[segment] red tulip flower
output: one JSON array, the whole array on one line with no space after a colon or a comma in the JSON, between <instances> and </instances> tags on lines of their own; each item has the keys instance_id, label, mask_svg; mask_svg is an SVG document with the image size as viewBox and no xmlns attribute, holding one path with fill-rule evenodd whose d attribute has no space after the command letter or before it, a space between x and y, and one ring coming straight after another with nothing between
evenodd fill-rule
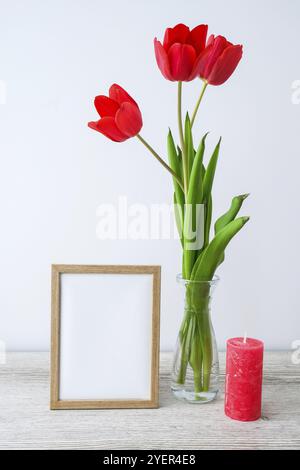
<instances>
[{"instance_id":1,"label":"red tulip flower","mask_svg":"<svg viewBox=\"0 0 300 470\"><path fill-rule=\"evenodd\" d=\"M221 36L214 37L214 34L208 38L207 46L200 59L199 76L211 85L222 85L232 75L242 57L243 52L242 45L234 45Z\"/></svg>"},{"instance_id":2,"label":"red tulip flower","mask_svg":"<svg viewBox=\"0 0 300 470\"><path fill-rule=\"evenodd\" d=\"M163 44L155 38L154 43L156 59L159 68L164 77L171 81L191 81L199 75L199 61L201 53L204 51L205 47L208 25L200 25L191 30L184 24L179 24L172 28L167 28L165 32Z\"/></svg>"},{"instance_id":3,"label":"red tulip flower","mask_svg":"<svg viewBox=\"0 0 300 470\"><path fill-rule=\"evenodd\" d=\"M143 124L140 110L137 104L133 99L123 88L116 84L113 84L109 90L109 97L102 95L97 96L94 101L95 107L101 118L100 120L88 123L89 127L103 134L110 139L116 142L121 142L137 135L142 127Z\"/></svg>"}]
</instances>

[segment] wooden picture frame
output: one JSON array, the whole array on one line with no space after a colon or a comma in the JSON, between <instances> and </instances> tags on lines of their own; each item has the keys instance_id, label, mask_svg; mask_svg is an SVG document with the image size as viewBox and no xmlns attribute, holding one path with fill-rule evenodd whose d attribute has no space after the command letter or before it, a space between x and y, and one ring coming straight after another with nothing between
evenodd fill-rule
<instances>
[{"instance_id":1,"label":"wooden picture frame","mask_svg":"<svg viewBox=\"0 0 300 470\"><path fill-rule=\"evenodd\" d=\"M150 408L157 408L159 396L159 343L160 321L160 266L80 265L52 265L51 358L51 391L50 408L54 410L65 409ZM117 321L112 325L123 325L118 338L129 338L121 353L115 348L124 367L117 367L120 374L128 367L128 361L123 362L123 356L128 353L131 361L139 361L144 357L150 371L145 371L142 364L137 363L136 371L132 369L134 378L120 382L126 389L123 396L115 396L119 391L104 392L101 387L107 387L108 380L104 380L101 386L101 366L104 371L102 376L109 377L108 362L113 356L113 353L106 359L101 352L101 360L93 357L90 351L97 348L104 348L100 340L97 342L97 332L102 333L102 341L111 351L109 339L104 334L106 321L111 327L112 317L116 314ZM95 381L100 396L93 396L95 392L88 392L86 384L91 382L91 390ZM117 301L122 302L123 311L119 312L121 308L116 308L111 316L110 305ZM95 362L94 377L87 376L86 367L91 368L91 360ZM109 301L105 303L106 294L116 284L119 290L114 289ZM133 396L136 383L142 397ZM84 296L87 296L87 308L81 306ZM134 337L139 345L140 351L135 351ZM123 318L129 322L128 331L124 325ZM115 379L116 371L111 371L112 382ZM103 308L96 307L99 298L99 303L104 302ZM103 319L104 327L99 328L100 320ZM127 308L124 299L131 302ZM138 328L140 324L141 332L133 331ZM107 395L103 396L104 393L111 393L112 397ZM145 333L150 330L148 339ZM145 384L139 379L142 375ZM106 316L106 307L110 314ZM90 330L88 325L91 321ZM147 296L152 298L146 300ZM81 333L83 338L81 343Z\"/></svg>"}]
</instances>

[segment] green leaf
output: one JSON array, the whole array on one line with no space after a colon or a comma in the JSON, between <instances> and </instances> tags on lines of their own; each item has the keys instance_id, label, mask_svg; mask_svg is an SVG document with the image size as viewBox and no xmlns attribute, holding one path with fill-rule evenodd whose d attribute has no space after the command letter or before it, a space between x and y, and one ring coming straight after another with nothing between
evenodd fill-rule
<instances>
[{"instance_id":1,"label":"green leaf","mask_svg":"<svg viewBox=\"0 0 300 470\"><path fill-rule=\"evenodd\" d=\"M173 178L174 194L174 211L175 219L182 245L183 245L183 229L184 211L185 199L184 194L181 188L175 178ZM176 174L180 177L181 169L180 167L181 165L174 142L172 134L169 129L167 140L167 146L169 162L170 166Z\"/></svg>"},{"instance_id":2,"label":"green leaf","mask_svg":"<svg viewBox=\"0 0 300 470\"><path fill-rule=\"evenodd\" d=\"M208 134L207 132L202 139L198 148L195 156L193 162L190 178L188 190L187 201L188 204L201 204L203 195L202 180L203 157L205 149L205 141Z\"/></svg>"},{"instance_id":3,"label":"green leaf","mask_svg":"<svg viewBox=\"0 0 300 470\"><path fill-rule=\"evenodd\" d=\"M168 135L167 138L167 143L168 157L170 166L179 178L180 176L181 170L180 166L180 162L175 145L171 130L169 129Z\"/></svg>"},{"instance_id":4,"label":"green leaf","mask_svg":"<svg viewBox=\"0 0 300 470\"><path fill-rule=\"evenodd\" d=\"M183 231L184 239L184 265L185 279L190 279L191 273L199 252L203 249L204 240L204 236L205 218L204 209L203 205L191 205L185 206L184 233ZM195 220L195 227L192 226Z\"/></svg>"},{"instance_id":5,"label":"green leaf","mask_svg":"<svg viewBox=\"0 0 300 470\"><path fill-rule=\"evenodd\" d=\"M202 200L202 179L203 157L205 149L205 141L207 133L202 139L195 156L191 173L187 197L188 210L185 211L184 230L185 235L193 231L197 231L198 234L200 230L205 228L203 227L197 227L197 223L199 223L199 217L197 221L197 216L200 215L196 205L201 204Z\"/></svg>"},{"instance_id":6,"label":"green leaf","mask_svg":"<svg viewBox=\"0 0 300 470\"><path fill-rule=\"evenodd\" d=\"M191 279L198 281L210 281L213 277L214 273L225 250L230 241L241 229L248 221L250 217L241 217L232 221L223 228L214 238L206 248L203 253L198 264L196 261L194 268L192 272Z\"/></svg>"},{"instance_id":7,"label":"green leaf","mask_svg":"<svg viewBox=\"0 0 300 470\"><path fill-rule=\"evenodd\" d=\"M183 166L182 155L182 151L180 147L178 145L177 147L177 154L178 162L179 166L180 176L181 181L183 181Z\"/></svg>"},{"instance_id":8,"label":"green leaf","mask_svg":"<svg viewBox=\"0 0 300 470\"><path fill-rule=\"evenodd\" d=\"M181 177L181 167L177 152L171 131L170 129L168 134L167 141L167 146L169 163L171 168L176 174L180 179ZM183 191L182 190L175 178L173 178L173 183L176 196L177 203L184 207L185 200Z\"/></svg>"},{"instance_id":9,"label":"green leaf","mask_svg":"<svg viewBox=\"0 0 300 470\"><path fill-rule=\"evenodd\" d=\"M212 198L211 193L218 159L220 146L221 142L221 137L218 143L214 150L207 167L205 171L205 168L203 168L204 175L203 178L203 197L202 201L205 205L205 220L204 243L204 249L208 245L209 241L210 229L211 225L212 213Z\"/></svg>"},{"instance_id":10,"label":"green leaf","mask_svg":"<svg viewBox=\"0 0 300 470\"><path fill-rule=\"evenodd\" d=\"M205 140L208 134L205 134L201 141L193 160L188 189L187 200L187 205L185 210L184 227L184 237L185 235L184 244L185 248L189 245L200 236L204 233L204 228L205 224L201 222L201 209L198 205L202 203L202 194L203 158L205 147ZM189 249L185 249L184 256L184 265L186 278L189 278L196 260L199 248L192 249L189 246ZM195 239L192 240L185 238L190 234L195 232L196 234Z\"/></svg>"},{"instance_id":11,"label":"green leaf","mask_svg":"<svg viewBox=\"0 0 300 470\"><path fill-rule=\"evenodd\" d=\"M209 162L204 176L203 187L203 200L204 202L208 202L210 194L211 194L214 177L215 175L216 167L218 159L220 146L221 142L221 137L213 153Z\"/></svg>"},{"instance_id":12,"label":"green leaf","mask_svg":"<svg viewBox=\"0 0 300 470\"><path fill-rule=\"evenodd\" d=\"M183 243L183 227L184 209L184 203L183 205L178 203L177 200L175 192L174 193L174 212L177 229L179 234L182 247L184 246Z\"/></svg>"},{"instance_id":13,"label":"green leaf","mask_svg":"<svg viewBox=\"0 0 300 470\"><path fill-rule=\"evenodd\" d=\"M224 228L227 224L233 220L234 220L240 209L242 205L244 200L250 195L248 194L245 194L241 195L235 196L232 200L229 210L220 217L219 217L215 223L214 227L215 231L215 235L217 233Z\"/></svg>"},{"instance_id":14,"label":"green leaf","mask_svg":"<svg viewBox=\"0 0 300 470\"><path fill-rule=\"evenodd\" d=\"M183 275L184 279L190 279L191 274L196 258L196 251L191 249L184 249L183 252ZM184 247L188 243L184 238Z\"/></svg>"},{"instance_id":15,"label":"green leaf","mask_svg":"<svg viewBox=\"0 0 300 470\"><path fill-rule=\"evenodd\" d=\"M219 218L215 223L214 229L216 234L221 230L229 223L233 220L234 220L240 209L242 205L244 200L250 195L248 194L242 194L244 195L240 195L233 198L232 201L231 205L228 211ZM220 258L218 265L222 264L225 258L225 254L224 251L222 255Z\"/></svg>"},{"instance_id":16,"label":"green leaf","mask_svg":"<svg viewBox=\"0 0 300 470\"><path fill-rule=\"evenodd\" d=\"M211 193L205 206L205 221L204 240L204 247L206 247L208 245L209 241L210 232L212 216L212 198Z\"/></svg>"},{"instance_id":17,"label":"green leaf","mask_svg":"<svg viewBox=\"0 0 300 470\"><path fill-rule=\"evenodd\" d=\"M194 150L192 133L191 129L191 125L190 120L188 112L186 115L185 124L185 142L187 158L188 166L188 177L189 177L193 164L195 154Z\"/></svg>"},{"instance_id":18,"label":"green leaf","mask_svg":"<svg viewBox=\"0 0 300 470\"><path fill-rule=\"evenodd\" d=\"M191 275L191 280L195 280L195 273L197 272L199 264L201 263L201 260L205 251L204 249L203 251L199 253L197 258L194 264L193 269Z\"/></svg>"}]
</instances>

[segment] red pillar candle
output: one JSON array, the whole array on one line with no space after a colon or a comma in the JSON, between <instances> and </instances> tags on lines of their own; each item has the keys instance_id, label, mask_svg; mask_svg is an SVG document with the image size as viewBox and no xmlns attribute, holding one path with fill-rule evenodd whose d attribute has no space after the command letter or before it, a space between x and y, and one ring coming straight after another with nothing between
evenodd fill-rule
<instances>
[{"instance_id":1,"label":"red pillar candle","mask_svg":"<svg viewBox=\"0 0 300 470\"><path fill-rule=\"evenodd\" d=\"M263 377L263 342L252 338L232 338L227 341L226 368L225 399L225 414L231 418L242 421L253 421L259 419L261 415L262 375Z\"/></svg>"}]
</instances>

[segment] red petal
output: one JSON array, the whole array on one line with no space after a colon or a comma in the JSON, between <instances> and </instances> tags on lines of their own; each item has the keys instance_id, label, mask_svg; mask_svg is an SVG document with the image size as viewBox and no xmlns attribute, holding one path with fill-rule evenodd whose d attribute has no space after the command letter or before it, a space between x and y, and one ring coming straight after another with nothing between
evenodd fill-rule
<instances>
[{"instance_id":1,"label":"red petal","mask_svg":"<svg viewBox=\"0 0 300 470\"><path fill-rule=\"evenodd\" d=\"M131 96L120 86L116 84L114 84L110 87L109 92L109 97L121 105L124 102L129 102L134 104L137 105L137 104Z\"/></svg>"},{"instance_id":2,"label":"red petal","mask_svg":"<svg viewBox=\"0 0 300 470\"><path fill-rule=\"evenodd\" d=\"M166 51L166 53L172 44L173 44L174 40L173 41L174 36L173 32L173 28L167 28L165 32L163 43L163 47Z\"/></svg>"},{"instance_id":3,"label":"red petal","mask_svg":"<svg viewBox=\"0 0 300 470\"><path fill-rule=\"evenodd\" d=\"M142 119L141 113L138 106L134 105L130 103L123 103L117 113L115 118L116 124L122 133L126 135L127 137L131 137L136 136L139 132L143 124Z\"/></svg>"},{"instance_id":4,"label":"red petal","mask_svg":"<svg viewBox=\"0 0 300 470\"><path fill-rule=\"evenodd\" d=\"M192 80L196 74L197 77L198 76L203 79L206 79L205 71L212 47L211 45L206 47L202 53L200 54L195 62L193 70L191 74Z\"/></svg>"},{"instance_id":5,"label":"red petal","mask_svg":"<svg viewBox=\"0 0 300 470\"><path fill-rule=\"evenodd\" d=\"M89 122L88 125L91 128L101 133L110 139L116 142L121 142L127 140L128 137L121 132L117 126L113 117L104 117L97 122Z\"/></svg>"},{"instance_id":6,"label":"red petal","mask_svg":"<svg viewBox=\"0 0 300 470\"><path fill-rule=\"evenodd\" d=\"M116 112L119 108L119 104L115 101L110 98L103 95L100 95L96 97L94 101L95 107L97 111L101 117L107 116L111 116L114 117L116 113Z\"/></svg>"},{"instance_id":7,"label":"red petal","mask_svg":"<svg viewBox=\"0 0 300 470\"><path fill-rule=\"evenodd\" d=\"M215 38L216 37L212 34L213 35L210 35L207 41L206 46L213 45Z\"/></svg>"},{"instance_id":8,"label":"red petal","mask_svg":"<svg viewBox=\"0 0 300 470\"><path fill-rule=\"evenodd\" d=\"M208 26L206 25L200 25L196 27L190 32L188 39L188 43L192 45L194 48L198 56L205 48Z\"/></svg>"},{"instance_id":9,"label":"red petal","mask_svg":"<svg viewBox=\"0 0 300 470\"><path fill-rule=\"evenodd\" d=\"M220 85L224 83L232 74L236 68L242 57L243 52L241 44L240 45L232 46L227 47L220 57L219 57L212 70L208 78L208 82L212 85Z\"/></svg>"},{"instance_id":10,"label":"red petal","mask_svg":"<svg viewBox=\"0 0 300 470\"><path fill-rule=\"evenodd\" d=\"M165 34L163 44L163 46L168 53L169 48L175 43L179 43L183 44L186 42L190 32L189 28L186 25L182 24L178 24L173 28L167 28Z\"/></svg>"},{"instance_id":11,"label":"red petal","mask_svg":"<svg viewBox=\"0 0 300 470\"><path fill-rule=\"evenodd\" d=\"M205 63L205 54L207 54L210 52L205 50L198 56L194 63L194 65L191 73L189 77L189 82L197 77L200 77L204 79L204 78L201 73L202 70Z\"/></svg>"},{"instance_id":12,"label":"red petal","mask_svg":"<svg viewBox=\"0 0 300 470\"><path fill-rule=\"evenodd\" d=\"M196 53L194 48L190 45L184 44L179 44L177 43L172 45L168 53L169 62L172 76L174 80L179 81L189 81L190 77L196 58Z\"/></svg>"},{"instance_id":13,"label":"red petal","mask_svg":"<svg viewBox=\"0 0 300 470\"><path fill-rule=\"evenodd\" d=\"M171 75L168 57L166 52L161 43L155 38L154 41L155 54L156 58L157 64L161 72L166 79L173 81L172 75Z\"/></svg>"},{"instance_id":14,"label":"red petal","mask_svg":"<svg viewBox=\"0 0 300 470\"><path fill-rule=\"evenodd\" d=\"M94 122L88 122L88 127L89 127L94 130L97 130L98 132L97 123L98 125L98 121Z\"/></svg>"},{"instance_id":15,"label":"red petal","mask_svg":"<svg viewBox=\"0 0 300 470\"><path fill-rule=\"evenodd\" d=\"M221 36L217 36L219 37L216 37L211 47L209 56L208 56L206 64L204 73L207 78L210 74L214 65L227 46L227 39Z\"/></svg>"}]
</instances>

